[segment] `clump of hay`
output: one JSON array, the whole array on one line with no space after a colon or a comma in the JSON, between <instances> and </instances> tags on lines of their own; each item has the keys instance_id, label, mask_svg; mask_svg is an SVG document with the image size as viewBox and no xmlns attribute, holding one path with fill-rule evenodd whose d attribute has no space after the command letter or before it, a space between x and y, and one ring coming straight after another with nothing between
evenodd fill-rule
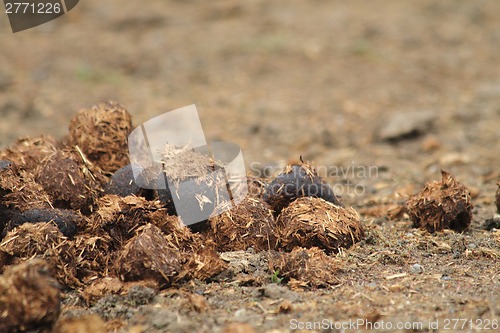
<instances>
[{"instance_id":1,"label":"clump of hay","mask_svg":"<svg viewBox=\"0 0 500 333\"><path fill-rule=\"evenodd\" d=\"M98 104L89 109L81 109L71 120L69 128L69 142L72 146L76 145L83 151L90 161L94 162L105 172L112 173L128 164L128 136L132 129L131 117L127 110L116 102L112 101Z\"/></svg>"},{"instance_id":2,"label":"clump of hay","mask_svg":"<svg viewBox=\"0 0 500 333\"><path fill-rule=\"evenodd\" d=\"M295 246L310 248L313 247L320 247L329 253L338 251L342 248L348 248L360 240L364 237L364 232L359 220L359 216L353 208L347 208L341 207L320 198L304 197L296 200L283 210L279 216L277 222L279 229L279 242L282 247L290 252Z\"/></svg>"},{"instance_id":3,"label":"clump of hay","mask_svg":"<svg viewBox=\"0 0 500 333\"><path fill-rule=\"evenodd\" d=\"M9 267L5 271L0 277L0 332L24 331L32 329L39 329L45 327L49 327L58 319L60 312L60 290L57 281L53 278L50 266L47 262L41 259L32 259L24 263Z\"/></svg>"},{"instance_id":4,"label":"clump of hay","mask_svg":"<svg viewBox=\"0 0 500 333\"><path fill-rule=\"evenodd\" d=\"M263 197L265 201L269 204L277 215L294 200L301 197L312 197L321 198L338 206L342 206L339 198L335 195L330 187L317 173L308 163L303 163L298 165L288 165L283 173L276 177L267 187Z\"/></svg>"},{"instance_id":5,"label":"clump of hay","mask_svg":"<svg viewBox=\"0 0 500 333\"><path fill-rule=\"evenodd\" d=\"M57 208L62 208L78 210L87 214L92 211L95 198L99 196L100 185L83 161L81 156L74 151L61 150L44 158L41 162L35 174L36 181L43 186L44 190L50 194L52 205Z\"/></svg>"},{"instance_id":6,"label":"clump of hay","mask_svg":"<svg viewBox=\"0 0 500 333\"><path fill-rule=\"evenodd\" d=\"M338 260L325 254L321 249L314 247L307 249L299 247L295 247L291 252L273 252L269 254L268 263L269 269L276 274L278 278L282 279L286 282L293 286L325 287L340 283L336 275L341 265Z\"/></svg>"},{"instance_id":7,"label":"clump of hay","mask_svg":"<svg viewBox=\"0 0 500 333\"><path fill-rule=\"evenodd\" d=\"M468 189L463 185L458 182L447 172L441 170L442 178L440 182L434 182L427 184L421 192L409 198L406 205L408 214L413 223L414 227L419 227L427 230L432 233L439 230L448 229L452 229L456 231L462 231L468 228L472 220L472 211L473 207Z\"/></svg>"},{"instance_id":8,"label":"clump of hay","mask_svg":"<svg viewBox=\"0 0 500 333\"><path fill-rule=\"evenodd\" d=\"M76 277L76 253L70 242L59 230L53 223L38 223L36 224L26 223L9 232L0 244L0 252L3 258L4 264L19 263L24 262L31 258L38 256L43 258L54 267L55 272L55 276L61 284L70 287L77 287L81 284Z\"/></svg>"},{"instance_id":9,"label":"clump of hay","mask_svg":"<svg viewBox=\"0 0 500 333\"><path fill-rule=\"evenodd\" d=\"M151 279L156 281L161 285L169 285L173 282L174 278L180 271L182 267L183 261L182 255L178 248L167 240L161 230L153 225L149 224L142 227L137 231L137 235L130 239L119 253L117 257L115 269L118 276L125 281L130 281L146 279Z\"/></svg>"},{"instance_id":10,"label":"clump of hay","mask_svg":"<svg viewBox=\"0 0 500 333\"><path fill-rule=\"evenodd\" d=\"M275 248L277 239L276 234L276 223L269 205L260 199L247 197L236 206L218 215L211 217L209 220L211 228L209 234L217 245L217 250L221 252L245 250L249 247L253 247L257 251L267 250Z\"/></svg>"},{"instance_id":11,"label":"clump of hay","mask_svg":"<svg viewBox=\"0 0 500 333\"><path fill-rule=\"evenodd\" d=\"M36 169L44 158L53 154L57 151L58 144L56 140L50 136L41 136L33 138L27 137L21 138L12 146L0 151L0 159L8 160L14 163L18 169L30 171L30 172Z\"/></svg>"}]
</instances>

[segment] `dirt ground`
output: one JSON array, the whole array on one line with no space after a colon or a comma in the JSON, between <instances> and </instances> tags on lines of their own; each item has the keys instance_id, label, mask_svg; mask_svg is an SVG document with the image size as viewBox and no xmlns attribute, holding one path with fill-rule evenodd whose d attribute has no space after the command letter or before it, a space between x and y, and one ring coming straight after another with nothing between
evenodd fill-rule
<instances>
[{"instance_id":1,"label":"dirt ground","mask_svg":"<svg viewBox=\"0 0 500 333\"><path fill-rule=\"evenodd\" d=\"M315 290L282 284L267 267L267 255L251 251L223 254L231 264L227 271L207 282L193 281L158 293L144 286L122 295L109 295L88 305L75 291L64 294L63 318L95 313L105 320L110 332L250 332L231 330L226 326L234 322L249 323L256 332L333 332L362 330L363 326L338 326L364 319L372 321L376 332L495 331L493 323L500 322L500 230L485 226L494 215L496 182L500 180L500 3L496 1L300 1L161 1L135 2L87 0L60 19L24 32L10 34L3 15L0 22L0 148L13 144L19 136L45 134L65 136L69 119L80 109L104 100L117 100L129 110L136 125L169 110L195 103L199 110L207 139L230 141L241 145L248 170L260 176L278 172L289 162L296 162L301 157L314 165L349 206L359 211L366 234L365 239L337 255L342 264L336 285ZM440 179L441 168L449 172L470 189L474 206L472 226L462 234L447 230L433 234L412 227L407 215L390 214L428 182ZM310 322L322 322L320 326L299 328Z\"/></svg>"}]
</instances>

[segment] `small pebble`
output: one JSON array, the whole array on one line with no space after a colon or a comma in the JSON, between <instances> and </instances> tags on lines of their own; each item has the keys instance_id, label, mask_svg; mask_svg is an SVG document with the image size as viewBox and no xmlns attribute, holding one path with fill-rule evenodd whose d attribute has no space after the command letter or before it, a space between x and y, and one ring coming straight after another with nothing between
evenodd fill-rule
<instances>
[{"instance_id":1,"label":"small pebble","mask_svg":"<svg viewBox=\"0 0 500 333\"><path fill-rule=\"evenodd\" d=\"M414 274L420 274L424 272L424 270L423 266L422 266L418 264L414 264L411 269L411 273Z\"/></svg>"},{"instance_id":2,"label":"small pebble","mask_svg":"<svg viewBox=\"0 0 500 333\"><path fill-rule=\"evenodd\" d=\"M237 318L241 317L245 317L247 311L245 310L247 309L241 308L237 310L234 313L234 317Z\"/></svg>"}]
</instances>

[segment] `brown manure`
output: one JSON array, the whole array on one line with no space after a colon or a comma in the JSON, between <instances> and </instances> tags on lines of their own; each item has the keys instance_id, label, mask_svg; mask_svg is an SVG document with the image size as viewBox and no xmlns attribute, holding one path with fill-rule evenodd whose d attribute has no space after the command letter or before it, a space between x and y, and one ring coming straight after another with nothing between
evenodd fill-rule
<instances>
[{"instance_id":1,"label":"brown manure","mask_svg":"<svg viewBox=\"0 0 500 333\"><path fill-rule=\"evenodd\" d=\"M34 257L41 257L54 267L54 272L55 276L62 285L70 287L76 287L81 284L76 277L76 256L75 249L70 242L53 223L39 223L35 224L27 223L16 228L9 232L0 244L0 257L3 262L0 262L0 267L5 264L24 262Z\"/></svg>"},{"instance_id":2,"label":"brown manure","mask_svg":"<svg viewBox=\"0 0 500 333\"><path fill-rule=\"evenodd\" d=\"M85 228L85 232L91 234L100 234L104 233L109 235L115 248L119 248L124 242L134 236L137 229L152 221L148 218L148 214L163 209L159 201L149 201L142 197L129 196L125 197L120 197L116 195L105 195L97 200L97 209L90 217L90 222Z\"/></svg>"},{"instance_id":3,"label":"brown manure","mask_svg":"<svg viewBox=\"0 0 500 333\"><path fill-rule=\"evenodd\" d=\"M35 208L51 208L51 203L50 198L41 185L36 182L32 173L16 166L16 164L5 161L2 168L0 168L0 204L11 209L17 209L22 211Z\"/></svg>"},{"instance_id":4,"label":"brown manure","mask_svg":"<svg viewBox=\"0 0 500 333\"><path fill-rule=\"evenodd\" d=\"M89 109L82 109L72 118L69 128L70 135L69 140L70 145L79 147L91 161L95 163L104 171L108 173L112 173L128 164L128 136L132 129L131 117L127 110L116 102L112 101L98 104Z\"/></svg>"},{"instance_id":5,"label":"brown manure","mask_svg":"<svg viewBox=\"0 0 500 333\"><path fill-rule=\"evenodd\" d=\"M66 150L61 150L44 158L37 169L35 174L35 178L38 183L43 186L44 190L50 195L52 204L55 208L61 208L78 210L84 213L90 213L93 208L94 200L100 195L101 186L94 176L85 164L81 156L76 151Z\"/></svg>"},{"instance_id":6,"label":"brown manure","mask_svg":"<svg viewBox=\"0 0 500 333\"><path fill-rule=\"evenodd\" d=\"M232 251L245 250L249 247L253 247L257 251L274 249L276 245L276 223L269 205L262 200L257 198L247 197L237 205L219 215L214 216L209 219L211 228L209 233L217 245L217 250L221 252Z\"/></svg>"},{"instance_id":7,"label":"brown manure","mask_svg":"<svg viewBox=\"0 0 500 333\"><path fill-rule=\"evenodd\" d=\"M297 165L288 165L284 172L275 178L266 188L263 198L272 208L277 215L294 200L301 197L312 197L321 198L338 206L342 206L340 200L333 192L329 185L320 177L312 166L306 163L302 163Z\"/></svg>"},{"instance_id":8,"label":"brown manure","mask_svg":"<svg viewBox=\"0 0 500 333\"><path fill-rule=\"evenodd\" d=\"M419 227L427 230L432 233L439 230L448 229L452 229L459 232L467 229L471 222L472 218L472 211L473 207L468 189L463 185L455 180L455 178L445 171L441 171L442 176L442 180L427 184L421 192L409 198L406 205L408 214L415 227Z\"/></svg>"},{"instance_id":9,"label":"brown manure","mask_svg":"<svg viewBox=\"0 0 500 333\"><path fill-rule=\"evenodd\" d=\"M279 245L288 251L292 250L295 246L299 246L308 248L317 247L324 249L327 253L334 252L338 252L342 248L348 248L360 240L364 237L364 232L359 220L359 216L353 208L346 208L338 206L319 198L303 197L293 202L286 208L282 211L277 220L279 231Z\"/></svg>"},{"instance_id":10,"label":"brown manure","mask_svg":"<svg viewBox=\"0 0 500 333\"><path fill-rule=\"evenodd\" d=\"M179 281L187 279L196 279L204 281L222 272L227 266L225 262L220 257L216 250L215 244L204 240L200 237L196 237L193 243L191 243L191 251L184 252L184 256L187 260L184 264L181 272L177 279Z\"/></svg>"},{"instance_id":11,"label":"brown manure","mask_svg":"<svg viewBox=\"0 0 500 333\"><path fill-rule=\"evenodd\" d=\"M174 278L180 271L182 266L183 260L181 253L178 248L167 240L161 230L153 225L149 224L142 227L137 230L137 235L129 240L117 255L115 268L117 274L122 280L127 281L150 279L157 281L161 285L169 285L173 282Z\"/></svg>"},{"instance_id":12,"label":"brown manure","mask_svg":"<svg viewBox=\"0 0 500 333\"><path fill-rule=\"evenodd\" d=\"M49 136L40 136L38 137L25 137L18 139L15 144L5 149L0 151L0 159L8 160L12 162L20 169L30 171L30 172L36 169L44 158L53 154L57 151L58 144L56 140Z\"/></svg>"},{"instance_id":13,"label":"brown manure","mask_svg":"<svg viewBox=\"0 0 500 333\"><path fill-rule=\"evenodd\" d=\"M60 290L57 281L52 277L52 273L48 263L41 259L32 259L24 263L9 267L5 271L0 277L0 332L25 331L31 329L39 329L45 327L49 327L58 319L60 312Z\"/></svg>"}]
</instances>

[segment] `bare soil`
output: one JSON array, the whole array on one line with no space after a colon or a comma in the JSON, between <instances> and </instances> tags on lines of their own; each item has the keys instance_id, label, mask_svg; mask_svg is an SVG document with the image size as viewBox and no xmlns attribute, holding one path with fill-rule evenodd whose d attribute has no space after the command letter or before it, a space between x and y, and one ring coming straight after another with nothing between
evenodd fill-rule
<instances>
[{"instance_id":1,"label":"bare soil","mask_svg":"<svg viewBox=\"0 0 500 333\"><path fill-rule=\"evenodd\" d=\"M233 323L247 323L257 332L340 332L339 324L366 318L381 332L492 331L500 319L500 230L494 219L496 183L500 180L500 65L500 2L494 0L476 1L286 1L213 2L208 1L83 1L65 17L29 31L13 34L6 29L0 33L0 148L12 145L19 136L49 134L59 137L67 136L69 119L81 108L106 100L117 100L131 112L135 126L163 112L195 103L199 110L207 139L232 141L242 147L248 170L259 176L273 175L301 158L312 163L348 207L352 206L359 214L366 238L337 254L329 254L340 264L336 282L320 289L282 280L278 272L269 270L267 252L244 251L220 253L230 267L208 281L193 280L158 292L145 284L114 292L99 299L86 300L78 291L65 291L61 318L83 317L86 322L96 322L95 313L103 320L103 330L122 332L252 332L248 326L227 326ZM472 224L463 233L445 229L434 234L415 228L401 209L409 196L420 191L427 182L439 180L443 168L469 189L474 207ZM309 322L323 322L312 329L294 329ZM397 328L398 322L414 327ZM83 332L99 332L95 327Z\"/></svg>"}]
</instances>

